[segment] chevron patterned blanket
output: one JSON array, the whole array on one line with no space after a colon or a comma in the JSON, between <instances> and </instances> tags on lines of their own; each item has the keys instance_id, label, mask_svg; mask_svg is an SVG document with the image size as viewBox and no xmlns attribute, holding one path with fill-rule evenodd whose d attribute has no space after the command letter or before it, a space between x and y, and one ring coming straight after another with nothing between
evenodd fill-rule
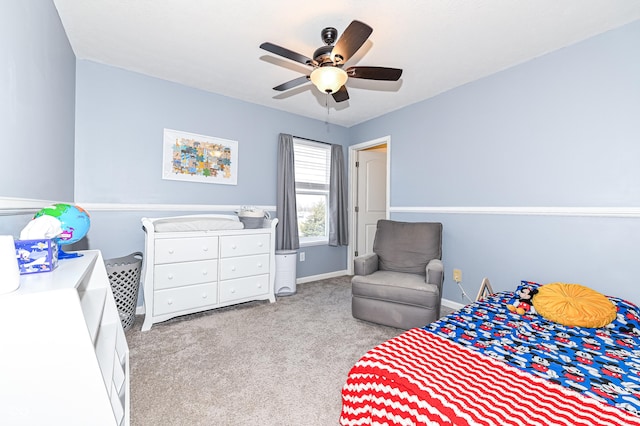
<instances>
[{"instance_id":1,"label":"chevron patterned blanket","mask_svg":"<svg viewBox=\"0 0 640 426\"><path fill-rule=\"evenodd\" d=\"M620 425L640 425L639 406L640 372L636 369L640 355L638 328L624 312L619 312L617 322L604 329L583 329L576 327L563 331L554 330L552 335L543 319L532 316L522 317L501 308L510 297L506 292L469 306L421 329L412 329L376 347L363 356L350 371L342 392L343 406L339 424L346 425L563 425L569 426ZM622 341L616 338L617 328L622 328ZM561 342L555 340L556 333L563 333ZM624 307L635 308L626 302L619 301ZM543 334L537 336L529 332L538 330ZM594 335L585 339L585 331ZM574 339L581 343L569 344Z\"/></svg>"}]
</instances>

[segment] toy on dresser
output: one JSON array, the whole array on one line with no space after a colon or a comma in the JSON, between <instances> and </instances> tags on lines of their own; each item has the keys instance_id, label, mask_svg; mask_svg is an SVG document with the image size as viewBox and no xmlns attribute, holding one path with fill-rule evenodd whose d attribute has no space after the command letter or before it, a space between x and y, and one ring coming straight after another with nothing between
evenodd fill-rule
<instances>
[{"instance_id":1,"label":"toy on dresser","mask_svg":"<svg viewBox=\"0 0 640 426\"><path fill-rule=\"evenodd\" d=\"M65 253L60 246L76 243L86 236L90 227L90 217L87 211L78 206L59 203L44 208L37 212L22 230L20 234L20 239L15 241L16 254L21 274L28 274L44 272L50 272L58 266L58 259L81 257L80 253Z\"/></svg>"}]
</instances>

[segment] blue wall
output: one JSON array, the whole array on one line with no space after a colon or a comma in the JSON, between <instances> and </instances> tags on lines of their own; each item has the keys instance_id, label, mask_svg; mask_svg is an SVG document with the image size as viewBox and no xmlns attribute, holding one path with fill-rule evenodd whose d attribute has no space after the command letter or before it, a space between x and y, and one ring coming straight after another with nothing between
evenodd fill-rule
<instances>
[{"instance_id":1,"label":"blue wall","mask_svg":"<svg viewBox=\"0 0 640 426\"><path fill-rule=\"evenodd\" d=\"M75 58L52 1L3 0L0 4L0 115L1 142L3 163L0 169L0 197L5 197L73 201L74 159ZM4 220L0 220L0 233L11 233Z\"/></svg>"},{"instance_id":2,"label":"blue wall","mask_svg":"<svg viewBox=\"0 0 640 426\"><path fill-rule=\"evenodd\" d=\"M635 267L639 259L640 225L639 217L615 218L606 214L592 217L556 216L537 216L531 207L546 207L549 213L564 207L640 207L640 94L640 22L636 22L458 88L433 98L351 128L352 143L357 143L391 133L391 206L393 219L439 221L444 223L444 258L447 274L445 297L462 303L461 292L450 278L453 267L463 269L463 284L473 299L483 277L489 277L495 289L514 289L519 280L579 282L609 294L616 294L640 303L640 294ZM520 213L534 213L513 215L497 209L499 214L464 213L464 207L521 207Z\"/></svg>"},{"instance_id":3,"label":"blue wall","mask_svg":"<svg viewBox=\"0 0 640 426\"><path fill-rule=\"evenodd\" d=\"M640 236L640 169L636 166L640 145L640 22L636 22L349 129L227 98L92 62L76 61L52 2L9 0L0 3L0 54L0 128L4 129L3 158L11 158L0 171L0 205L9 197L84 202L108 207L92 210L92 227L85 245L101 249L108 258L143 249L140 217L185 213L189 211L154 211L153 204L208 204L212 205L275 204L276 140L280 132L347 145L391 135L391 217L400 220L436 220L444 223L444 259L447 270L445 298L464 302L450 277L452 267L463 269L463 284L473 298L483 276L489 277L497 289L513 289L520 279L579 282L640 303L640 288L635 282ZM185 183L161 180L161 130L166 127L239 141L240 166L238 186ZM307 262L297 264L299 278L346 269L345 248L305 247ZM6 215L0 217L0 233L17 234L31 215L18 212ZM580 215L592 207L605 207L605 213L585 217L553 211L574 207ZM616 207L628 207L637 212L624 219L606 212ZM490 215L469 211L484 206L494 210ZM118 209L118 205L138 205L133 211ZM533 206L552 214L537 214ZM520 208L517 215L509 212L508 208Z\"/></svg>"},{"instance_id":4,"label":"blue wall","mask_svg":"<svg viewBox=\"0 0 640 426\"><path fill-rule=\"evenodd\" d=\"M237 204L274 205L276 199L277 147L278 133L286 133L340 144L348 145L348 129L257 105L187 87L182 85L89 61L79 60L77 66L76 161L76 199L88 202L198 204L232 205ZM173 129L238 141L239 155L238 185L210 184L162 180L163 128Z\"/></svg>"},{"instance_id":5,"label":"blue wall","mask_svg":"<svg viewBox=\"0 0 640 426\"><path fill-rule=\"evenodd\" d=\"M211 205L211 212L219 211L216 206L251 205L276 206L277 152L278 133L284 133L349 146L348 129L284 112L206 92L163 80L81 59L77 64L76 161L75 199L77 203L113 203L136 204L149 211L127 212L98 211L92 213L92 228L88 239L89 247L101 249L107 258L120 256L143 248L144 237L139 219L144 216L155 217L189 213L189 211L153 212L153 204L192 205ZM228 185L182 182L162 179L163 128L173 129L238 141L238 185ZM346 269L346 247L313 246L305 248L306 261L298 264L298 276L303 277Z\"/></svg>"}]
</instances>

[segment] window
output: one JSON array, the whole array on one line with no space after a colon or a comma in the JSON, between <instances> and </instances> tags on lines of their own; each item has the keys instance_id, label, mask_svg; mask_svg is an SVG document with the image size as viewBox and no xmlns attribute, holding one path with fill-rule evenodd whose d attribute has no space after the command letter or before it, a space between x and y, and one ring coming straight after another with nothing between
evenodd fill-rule
<instances>
[{"instance_id":1,"label":"window","mask_svg":"<svg viewBox=\"0 0 640 426\"><path fill-rule=\"evenodd\" d=\"M302 140L294 138L295 179L297 214L300 244L324 243L328 242L328 214L330 171L330 145Z\"/></svg>"}]
</instances>

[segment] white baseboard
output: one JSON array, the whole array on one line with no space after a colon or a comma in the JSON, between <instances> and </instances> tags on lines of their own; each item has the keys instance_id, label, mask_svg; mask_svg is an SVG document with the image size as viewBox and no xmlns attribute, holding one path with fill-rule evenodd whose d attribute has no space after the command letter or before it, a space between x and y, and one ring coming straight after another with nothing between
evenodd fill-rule
<instances>
[{"instance_id":1,"label":"white baseboard","mask_svg":"<svg viewBox=\"0 0 640 426\"><path fill-rule=\"evenodd\" d=\"M447 307L458 310L462 308L466 305L456 302L446 299L443 298L441 301L441 304Z\"/></svg>"},{"instance_id":2,"label":"white baseboard","mask_svg":"<svg viewBox=\"0 0 640 426\"><path fill-rule=\"evenodd\" d=\"M348 270L343 270L341 271L336 271L328 273L311 276L308 276L296 279L296 284L300 284L319 280L333 278L348 275Z\"/></svg>"}]
</instances>

